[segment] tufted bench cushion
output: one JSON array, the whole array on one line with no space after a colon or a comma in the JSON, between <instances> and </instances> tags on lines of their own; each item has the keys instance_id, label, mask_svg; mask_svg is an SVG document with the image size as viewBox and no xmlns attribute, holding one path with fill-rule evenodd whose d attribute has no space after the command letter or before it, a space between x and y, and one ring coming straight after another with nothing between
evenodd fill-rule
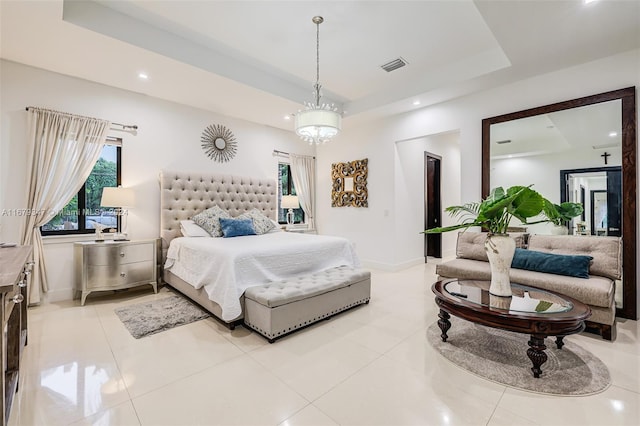
<instances>
[{"instance_id":1,"label":"tufted bench cushion","mask_svg":"<svg viewBox=\"0 0 640 426\"><path fill-rule=\"evenodd\" d=\"M360 304L368 303L370 296L370 271L341 266L311 274L292 277L285 280L270 282L262 286L251 287L245 291L245 324L268 338L270 342L285 334Z\"/></svg>"}]
</instances>

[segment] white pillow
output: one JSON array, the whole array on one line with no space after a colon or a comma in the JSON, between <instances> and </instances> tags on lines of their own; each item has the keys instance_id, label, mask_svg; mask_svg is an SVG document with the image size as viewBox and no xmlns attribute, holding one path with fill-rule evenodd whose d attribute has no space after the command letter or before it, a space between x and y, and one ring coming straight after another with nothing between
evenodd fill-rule
<instances>
[{"instance_id":1,"label":"white pillow","mask_svg":"<svg viewBox=\"0 0 640 426\"><path fill-rule=\"evenodd\" d=\"M186 237L212 237L206 230L202 228L193 221L191 220L181 220L180 225L181 233Z\"/></svg>"},{"instance_id":2,"label":"white pillow","mask_svg":"<svg viewBox=\"0 0 640 426\"><path fill-rule=\"evenodd\" d=\"M259 210L254 208L248 212L246 212L236 217L236 219L251 219L253 223L254 228L257 235L261 235L268 232L274 228L274 224L272 220L262 214Z\"/></svg>"},{"instance_id":3,"label":"white pillow","mask_svg":"<svg viewBox=\"0 0 640 426\"><path fill-rule=\"evenodd\" d=\"M268 233L281 232L283 232L283 229L282 229L280 224L272 219L270 219L274 226Z\"/></svg>"},{"instance_id":4,"label":"white pillow","mask_svg":"<svg viewBox=\"0 0 640 426\"><path fill-rule=\"evenodd\" d=\"M221 237L223 236L219 220L221 218L231 218L228 212L225 211L216 205L199 213L191 218L194 222L214 237Z\"/></svg>"}]
</instances>

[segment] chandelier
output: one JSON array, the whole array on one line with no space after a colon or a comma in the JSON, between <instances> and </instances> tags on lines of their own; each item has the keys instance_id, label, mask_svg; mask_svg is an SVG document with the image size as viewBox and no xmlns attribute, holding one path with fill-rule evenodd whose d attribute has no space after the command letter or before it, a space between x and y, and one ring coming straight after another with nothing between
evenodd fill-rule
<instances>
[{"instance_id":1,"label":"chandelier","mask_svg":"<svg viewBox=\"0 0 640 426\"><path fill-rule=\"evenodd\" d=\"M305 109L298 112L295 116L295 126L296 134L305 141L311 144L318 144L325 143L338 134L341 129L341 116L333 104L324 104L320 102L321 96L321 85L319 82L319 25L325 20L320 16L314 16L311 21L316 25L317 32L316 53L317 64L316 73L316 81L314 85L314 97L315 102L304 102Z\"/></svg>"}]
</instances>

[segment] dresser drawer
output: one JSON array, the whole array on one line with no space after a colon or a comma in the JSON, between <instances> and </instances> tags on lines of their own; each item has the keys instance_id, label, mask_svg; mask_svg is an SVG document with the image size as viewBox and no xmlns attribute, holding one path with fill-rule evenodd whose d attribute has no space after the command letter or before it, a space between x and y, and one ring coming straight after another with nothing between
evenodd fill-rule
<instances>
[{"instance_id":1,"label":"dresser drawer","mask_svg":"<svg viewBox=\"0 0 640 426\"><path fill-rule=\"evenodd\" d=\"M89 265L87 269L87 289L107 289L111 287L118 288L122 288L128 285L143 282L147 282L155 281L155 265L151 261L141 262L128 263L115 266Z\"/></svg>"},{"instance_id":2,"label":"dresser drawer","mask_svg":"<svg viewBox=\"0 0 640 426\"><path fill-rule=\"evenodd\" d=\"M95 245L87 249L85 253L87 265L100 265L104 266L147 261L152 261L154 258L154 244L150 243L132 244L122 245L105 243L105 245Z\"/></svg>"}]
</instances>

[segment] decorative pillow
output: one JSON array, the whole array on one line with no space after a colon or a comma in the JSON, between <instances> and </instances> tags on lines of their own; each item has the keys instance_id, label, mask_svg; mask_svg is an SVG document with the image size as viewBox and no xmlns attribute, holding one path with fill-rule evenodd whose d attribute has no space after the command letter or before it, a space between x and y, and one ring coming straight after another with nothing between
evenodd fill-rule
<instances>
[{"instance_id":1,"label":"decorative pillow","mask_svg":"<svg viewBox=\"0 0 640 426\"><path fill-rule=\"evenodd\" d=\"M194 221L190 220L183 220L179 222L182 235L186 237L211 237L211 235L204 229L197 225Z\"/></svg>"},{"instance_id":2,"label":"decorative pillow","mask_svg":"<svg viewBox=\"0 0 640 426\"><path fill-rule=\"evenodd\" d=\"M223 236L219 220L221 218L232 218L228 213L217 206L215 206L203 211L192 217L192 220L198 225L207 231L211 236L215 237L219 237Z\"/></svg>"},{"instance_id":3,"label":"decorative pillow","mask_svg":"<svg viewBox=\"0 0 640 426\"><path fill-rule=\"evenodd\" d=\"M525 249L516 248L511 267L514 268L555 274L575 277L580 278L589 278L589 266L593 256L577 255L565 255L548 253Z\"/></svg>"},{"instance_id":4,"label":"decorative pillow","mask_svg":"<svg viewBox=\"0 0 640 426\"><path fill-rule=\"evenodd\" d=\"M219 220L223 235L224 238L251 235L256 235L252 220L250 219L244 219L220 218Z\"/></svg>"},{"instance_id":5,"label":"decorative pillow","mask_svg":"<svg viewBox=\"0 0 640 426\"><path fill-rule=\"evenodd\" d=\"M274 228L275 226L272 221L272 220L265 216L257 209L253 209L248 212L246 212L236 217L236 219L251 219L253 223L254 228L257 235L261 235L268 232Z\"/></svg>"}]
</instances>

